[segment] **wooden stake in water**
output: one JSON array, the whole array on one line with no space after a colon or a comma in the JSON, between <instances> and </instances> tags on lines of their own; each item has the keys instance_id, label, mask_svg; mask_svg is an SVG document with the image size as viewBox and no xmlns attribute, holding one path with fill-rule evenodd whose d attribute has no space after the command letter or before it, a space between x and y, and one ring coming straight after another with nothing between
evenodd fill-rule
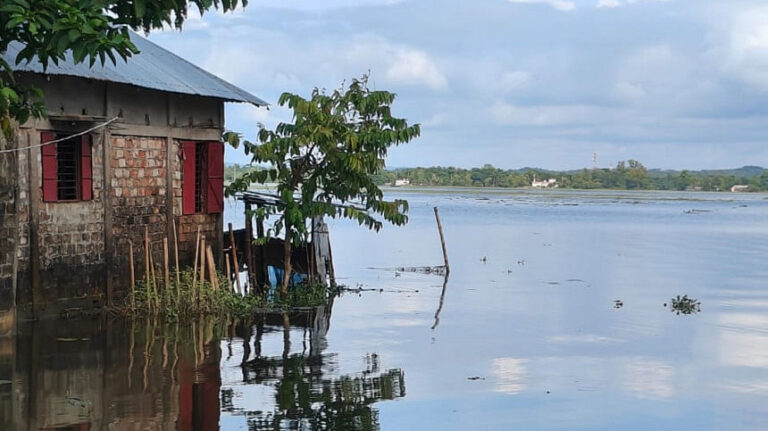
<instances>
[{"instance_id":1,"label":"wooden stake in water","mask_svg":"<svg viewBox=\"0 0 768 431\"><path fill-rule=\"evenodd\" d=\"M176 276L176 290L177 298L179 297L180 281L180 272L179 259L178 242L178 238L175 217L172 222L173 226L174 242L175 268Z\"/></svg>"},{"instance_id":2,"label":"wooden stake in water","mask_svg":"<svg viewBox=\"0 0 768 431\"><path fill-rule=\"evenodd\" d=\"M217 290L219 286L218 287L218 283L214 261L212 250L209 244L206 249L206 256L209 272L209 279L213 290Z\"/></svg>"},{"instance_id":3,"label":"wooden stake in water","mask_svg":"<svg viewBox=\"0 0 768 431\"><path fill-rule=\"evenodd\" d=\"M444 259L446 274L449 274L450 270L447 253L446 248L442 226L439 214L437 207L434 207L434 211L440 236L440 237Z\"/></svg>"},{"instance_id":4,"label":"wooden stake in water","mask_svg":"<svg viewBox=\"0 0 768 431\"><path fill-rule=\"evenodd\" d=\"M135 308L135 276L134 257L134 253L132 241L129 240L129 256L130 276L131 296L130 301L131 299L131 310L133 311Z\"/></svg>"},{"instance_id":5,"label":"wooden stake in water","mask_svg":"<svg viewBox=\"0 0 768 431\"><path fill-rule=\"evenodd\" d=\"M237 251L234 238L232 222L228 224L230 240L232 252L233 268L235 272L235 279L238 293L242 295L242 289L241 285L240 276L239 265L237 257Z\"/></svg>"},{"instance_id":6,"label":"wooden stake in water","mask_svg":"<svg viewBox=\"0 0 768 431\"><path fill-rule=\"evenodd\" d=\"M154 296L154 311L157 312L159 308L159 298L158 294L157 281L155 265L153 254L150 250L150 260L151 276L152 288Z\"/></svg>"},{"instance_id":7,"label":"wooden stake in water","mask_svg":"<svg viewBox=\"0 0 768 431\"><path fill-rule=\"evenodd\" d=\"M166 296L168 296L170 291L170 280L169 261L168 238L164 236L163 241L164 265L164 279L166 292Z\"/></svg>"},{"instance_id":8,"label":"wooden stake in water","mask_svg":"<svg viewBox=\"0 0 768 431\"><path fill-rule=\"evenodd\" d=\"M199 250L201 238L200 231L200 226L198 225L196 241L195 257L194 262L193 275L192 292L194 295L197 276L198 263L199 255Z\"/></svg>"},{"instance_id":9,"label":"wooden stake in water","mask_svg":"<svg viewBox=\"0 0 768 431\"><path fill-rule=\"evenodd\" d=\"M232 289L232 282L231 278L232 274L231 271L231 267L229 259L229 253L225 253L226 270L227 278L227 288L230 292Z\"/></svg>"},{"instance_id":10,"label":"wooden stake in water","mask_svg":"<svg viewBox=\"0 0 768 431\"><path fill-rule=\"evenodd\" d=\"M145 282L146 296L147 304L148 308L151 308L150 278L150 261L149 240L148 227L145 225L144 245L145 253Z\"/></svg>"},{"instance_id":11,"label":"wooden stake in water","mask_svg":"<svg viewBox=\"0 0 768 431\"><path fill-rule=\"evenodd\" d=\"M200 304L200 300L202 295L204 282L205 282L205 265L206 267L205 260L206 262L205 256L205 252L206 246L205 248L206 240L204 234L201 238L200 249L200 288L198 292L197 301L197 305L199 309Z\"/></svg>"}]
</instances>

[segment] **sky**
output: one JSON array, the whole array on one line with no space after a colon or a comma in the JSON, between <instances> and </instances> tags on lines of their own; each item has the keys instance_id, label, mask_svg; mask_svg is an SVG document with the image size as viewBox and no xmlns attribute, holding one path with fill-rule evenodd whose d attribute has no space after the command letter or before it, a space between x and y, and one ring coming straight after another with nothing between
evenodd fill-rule
<instances>
[{"instance_id":1,"label":"sky","mask_svg":"<svg viewBox=\"0 0 768 431\"><path fill-rule=\"evenodd\" d=\"M182 31L153 32L149 39L272 104L268 110L241 104L227 105L227 127L254 140L259 123L269 128L291 119L290 111L275 104L285 90L308 97L313 88L336 89L346 80L370 73L371 86L398 94L392 112L422 126L422 136L389 152L388 167L441 166L474 167L489 163L501 168L537 167L551 169L577 169L592 166L594 153L599 167L612 167L620 160L635 159L654 169L712 169L768 164L768 2L757 0L250 0L247 7L232 13L211 12L201 16L193 10ZM248 163L249 159L238 150L227 149L226 162Z\"/></svg>"}]
</instances>

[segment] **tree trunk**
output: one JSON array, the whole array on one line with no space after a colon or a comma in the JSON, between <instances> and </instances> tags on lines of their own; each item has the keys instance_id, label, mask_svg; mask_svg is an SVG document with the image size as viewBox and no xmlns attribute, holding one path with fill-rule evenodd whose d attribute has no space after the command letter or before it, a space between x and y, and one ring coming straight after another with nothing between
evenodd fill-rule
<instances>
[{"instance_id":1,"label":"tree trunk","mask_svg":"<svg viewBox=\"0 0 768 431\"><path fill-rule=\"evenodd\" d=\"M282 285L280 290L281 298L284 299L287 297L288 291L288 287L290 282L292 269L291 260L291 244L290 237L288 233L288 229L286 229L286 237L284 243L284 276Z\"/></svg>"}]
</instances>

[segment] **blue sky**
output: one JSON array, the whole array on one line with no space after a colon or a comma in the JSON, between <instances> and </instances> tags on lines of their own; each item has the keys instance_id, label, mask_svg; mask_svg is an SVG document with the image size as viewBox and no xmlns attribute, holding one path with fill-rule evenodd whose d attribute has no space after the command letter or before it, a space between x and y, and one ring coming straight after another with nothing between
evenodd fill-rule
<instances>
[{"instance_id":1,"label":"blue sky","mask_svg":"<svg viewBox=\"0 0 768 431\"><path fill-rule=\"evenodd\" d=\"M388 166L479 166L487 162L503 168L534 167L566 169L588 167L597 152L598 166L607 167L626 159L638 159L648 167L693 169L737 167L748 164L768 166L768 3L756 0L252 0L246 8L231 14L211 13L201 17L194 12L183 30L152 33L150 39L273 104L269 110L234 104L227 107L227 126L253 139L259 123L272 127L291 118L289 112L274 105L283 90L307 96L313 87L333 89L343 81L370 71L373 86L398 93L394 113L422 125L422 137L389 153ZM246 163L247 157L229 149L226 161Z\"/></svg>"}]
</instances>

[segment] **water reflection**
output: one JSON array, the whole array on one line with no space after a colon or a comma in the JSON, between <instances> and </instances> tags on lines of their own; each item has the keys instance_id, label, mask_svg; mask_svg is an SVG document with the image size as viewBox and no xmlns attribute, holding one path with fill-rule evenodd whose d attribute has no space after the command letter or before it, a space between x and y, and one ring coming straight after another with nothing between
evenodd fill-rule
<instances>
[{"instance_id":1,"label":"water reflection","mask_svg":"<svg viewBox=\"0 0 768 431\"><path fill-rule=\"evenodd\" d=\"M369 354L358 373L337 376L330 364L336 355L325 353L331 311L329 307L309 310L294 315L260 316L248 323L218 319L206 319L186 323L166 322L156 319L137 321L112 318L98 318L82 321L43 321L22 323L16 338L0 338L0 430L119 430L123 429L192 430L230 429L222 424L223 415L241 416L246 419L248 429L353 429L370 430L379 428L378 411L371 405L380 400L392 400L406 395L402 370L381 370L377 354ZM282 352L272 356L262 354L262 342L273 336L282 338ZM243 398L231 387L232 383L261 390L262 398ZM221 367L228 359L236 362L241 370L234 382L224 380L229 377ZM298 331L308 335L301 340L291 340L291 334ZM303 347L300 353L291 352L291 341ZM270 409L250 409L260 403L272 405Z\"/></svg>"},{"instance_id":2,"label":"water reflection","mask_svg":"<svg viewBox=\"0 0 768 431\"><path fill-rule=\"evenodd\" d=\"M371 405L380 400L391 400L405 396L404 374L401 369L381 370L378 354L370 354L365 358L364 369L356 373L334 376L334 355L324 355L325 335L329 322L320 310L314 317L282 315L282 328L272 325L267 321L258 323L254 343L254 357L242 363L243 383L251 386L248 390L267 389L259 392L272 392L272 400L257 400L246 407L238 407L231 401L234 397L234 389L228 388L223 393L226 400L222 411L245 418L249 430L301 429L322 430L375 430L380 428L378 413ZM309 349L304 348L301 353L291 353L291 330L297 317L305 323L312 321L313 326L308 329ZM281 355L261 355L263 336L277 333L276 329L282 329L283 343Z\"/></svg>"}]
</instances>

